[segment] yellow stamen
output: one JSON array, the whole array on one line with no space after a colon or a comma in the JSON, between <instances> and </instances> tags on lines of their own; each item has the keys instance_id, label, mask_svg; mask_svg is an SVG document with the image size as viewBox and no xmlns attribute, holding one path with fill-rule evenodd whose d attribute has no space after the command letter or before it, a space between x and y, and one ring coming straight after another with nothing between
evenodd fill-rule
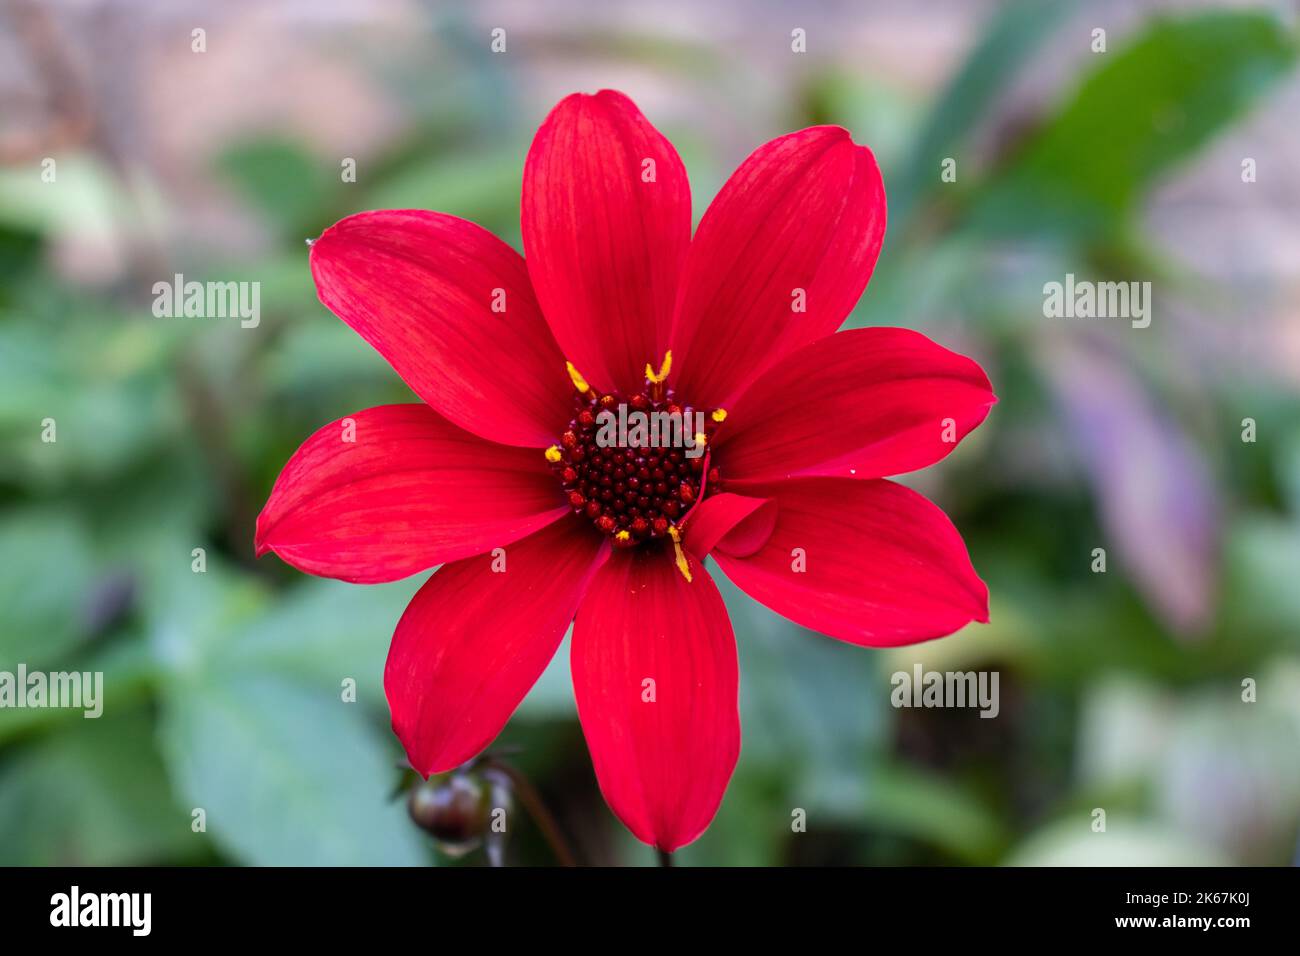
<instances>
[{"instance_id":1,"label":"yellow stamen","mask_svg":"<svg viewBox=\"0 0 1300 956\"><path fill-rule=\"evenodd\" d=\"M621 529L614 535L615 539L621 542L627 542L630 538L630 532L625 529Z\"/></svg>"},{"instance_id":2,"label":"yellow stamen","mask_svg":"<svg viewBox=\"0 0 1300 956\"><path fill-rule=\"evenodd\" d=\"M558 463L562 458L562 453L558 446L553 445L545 450L545 456L547 461L553 464Z\"/></svg>"},{"instance_id":3,"label":"yellow stamen","mask_svg":"<svg viewBox=\"0 0 1300 956\"><path fill-rule=\"evenodd\" d=\"M588 383L582 375L571 362L566 362L567 370L573 384L577 391L585 395L590 394L592 391Z\"/></svg>"},{"instance_id":4,"label":"yellow stamen","mask_svg":"<svg viewBox=\"0 0 1300 956\"><path fill-rule=\"evenodd\" d=\"M676 566L689 584L693 579L688 559L681 545L681 535L676 525L669 525L669 532L674 548Z\"/></svg>"},{"instance_id":5,"label":"yellow stamen","mask_svg":"<svg viewBox=\"0 0 1300 956\"><path fill-rule=\"evenodd\" d=\"M667 350L657 375L648 362L645 368L645 375L647 380L652 384L661 384L666 380L671 370L672 362L672 352Z\"/></svg>"},{"instance_id":6,"label":"yellow stamen","mask_svg":"<svg viewBox=\"0 0 1300 956\"><path fill-rule=\"evenodd\" d=\"M707 442L707 436L702 432L698 432L694 437L695 447L704 447Z\"/></svg>"},{"instance_id":7,"label":"yellow stamen","mask_svg":"<svg viewBox=\"0 0 1300 956\"><path fill-rule=\"evenodd\" d=\"M725 421L728 414L726 410L722 408L717 408L711 413L711 417L714 422L719 424Z\"/></svg>"}]
</instances>

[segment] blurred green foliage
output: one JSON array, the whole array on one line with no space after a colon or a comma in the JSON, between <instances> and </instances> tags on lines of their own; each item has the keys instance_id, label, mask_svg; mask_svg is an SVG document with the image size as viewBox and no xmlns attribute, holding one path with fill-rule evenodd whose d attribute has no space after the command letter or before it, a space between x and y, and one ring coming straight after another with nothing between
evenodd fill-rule
<instances>
[{"instance_id":1,"label":"blurred green foliage","mask_svg":"<svg viewBox=\"0 0 1300 956\"><path fill-rule=\"evenodd\" d=\"M1156 21L1137 41L1110 56L1083 80L1074 96L1035 130L1000 175L980 194L972 214L979 228L992 233L1059 232L1090 239L1095 233L1116 231L1157 176L1187 157L1268 90L1292 67L1296 54L1294 37L1269 14L1213 12L1194 17Z\"/></svg>"},{"instance_id":2,"label":"blurred green foliage","mask_svg":"<svg viewBox=\"0 0 1300 956\"><path fill-rule=\"evenodd\" d=\"M1037 311L1041 269L1007 277L984 252L996 242L1031 252L1049 231L1048 272L1131 273L1160 258L1133 223L1151 187L1258 103L1294 65L1296 37L1263 12L1214 12L1151 21L1086 67L1064 99L1017 139L950 190L938 188L941 158L963 152L1017 74L1065 20L1061 3L1015 3L994 20L948 88L916 119L897 155L880 154L891 194L891 232L873 283L851 323L925 326L950 347L973 342L1002 399L988 424L934 472L934 492L962 530L993 595L993 623L932 644L872 653L805 632L759 607L721 580L740 644L744 749L716 823L679 857L694 864L854 863L1286 862L1294 857L1300 809L1300 425L1300 400L1280 385L1224 380L1209 394L1211 427L1233 439L1242 406L1268 409L1269 437L1245 448L1252 465L1218 464L1223 443L1182 412L1157 356L1170 329L1106 343L1113 367L1161 413L1152 427L1213 465L1208 489L1187 491L1179 467L1151 467L1157 495L1198 495L1198 506L1218 517L1210 616L1191 631L1171 623L1147 587L1125 574L1122 548L1105 576L1089 572L1090 549L1107 540L1108 486L1073 456L1077 444L1042 340L1019 316ZM232 145L213 170L276 241L256 262L214 262L201 250L173 250L164 270L261 281L263 318L258 330L150 317L143 280L127 289L81 289L60 277L48 252L79 208L130 205L124 186L90 156L83 188L33 195L30 170L0 172L0 666L105 671L107 711L100 721L59 710L0 711L0 863L424 864L439 859L391 795L403 776L379 681L391 629L420 580L369 588L311 579L251 553L252 522L283 461L316 426L359 408L412 397L382 361L316 302L301 241L352 210L419 206L460 214L516 239L520 161L527 143L510 87L479 62L437 66L446 88L392 72L395 100L417 88L414 133L349 186L305 145L276 132ZM578 732L564 648L503 735L588 862L651 862L601 804ZM1002 715L896 710L888 706L889 674L919 661L934 669L996 668L1002 675ZM878 93L830 72L809 77L800 122L840 122L871 143ZM696 74L708 50L637 48L657 68ZM552 860L536 832L520 833L510 851L523 863ZM1090 831L1092 808L1108 807L1110 840ZM1240 705L1241 678L1258 679L1260 703ZM720 174L684 149L698 184ZM791 835L794 810L807 812L808 833ZM44 418L57 421L57 443L40 441ZM339 702L346 679L356 681L357 705ZM194 548L204 548L205 573L193 573Z\"/></svg>"}]
</instances>

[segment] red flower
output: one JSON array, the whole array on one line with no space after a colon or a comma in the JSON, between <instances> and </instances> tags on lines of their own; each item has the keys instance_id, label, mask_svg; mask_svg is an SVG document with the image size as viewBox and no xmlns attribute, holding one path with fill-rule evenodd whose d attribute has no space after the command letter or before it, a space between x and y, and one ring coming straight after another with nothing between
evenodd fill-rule
<instances>
[{"instance_id":1,"label":"red flower","mask_svg":"<svg viewBox=\"0 0 1300 956\"><path fill-rule=\"evenodd\" d=\"M257 523L257 545L305 572L356 582L388 582L440 564L397 623L384 677L395 731L422 775L454 769L489 745L550 661L574 617L571 666L578 711L603 794L619 818L643 841L670 851L699 837L715 814L739 753L737 649L722 597L701 562L707 553L744 592L799 624L856 645L891 646L935 638L987 617L987 593L952 522L923 496L883 478L937 462L984 419L995 399L980 366L909 330L874 328L835 333L869 280L885 231L886 198L874 156L839 127L815 127L778 138L755 151L727 181L692 236L687 175L674 148L622 93L604 91L565 98L544 122L529 152L523 177L522 230L527 259L475 224L444 214L412 210L361 213L329 227L311 248L311 266L321 301L379 351L426 404L375 407L354 414L355 441L335 422L310 437L285 466ZM608 448L595 439L598 413L621 403L644 411L700 411L707 455L692 458L681 448Z\"/></svg>"}]
</instances>

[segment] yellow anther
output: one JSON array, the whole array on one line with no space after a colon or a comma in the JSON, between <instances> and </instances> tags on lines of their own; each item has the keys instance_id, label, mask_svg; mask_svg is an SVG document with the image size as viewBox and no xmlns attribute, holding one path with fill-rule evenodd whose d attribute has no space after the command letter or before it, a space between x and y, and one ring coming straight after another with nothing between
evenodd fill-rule
<instances>
[{"instance_id":1,"label":"yellow anther","mask_svg":"<svg viewBox=\"0 0 1300 956\"><path fill-rule=\"evenodd\" d=\"M553 464L558 463L562 458L562 453L558 446L553 445L545 450L545 456L547 461Z\"/></svg>"},{"instance_id":2,"label":"yellow anther","mask_svg":"<svg viewBox=\"0 0 1300 956\"><path fill-rule=\"evenodd\" d=\"M719 424L725 421L728 414L726 410L722 408L717 408L711 413L711 417L714 422Z\"/></svg>"},{"instance_id":3,"label":"yellow anther","mask_svg":"<svg viewBox=\"0 0 1300 956\"><path fill-rule=\"evenodd\" d=\"M615 539L621 542L627 542L630 538L630 532L625 529L621 529L614 535Z\"/></svg>"},{"instance_id":4,"label":"yellow anther","mask_svg":"<svg viewBox=\"0 0 1300 956\"><path fill-rule=\"evenodd\" d=\"M694 440L695 447L704 447L707 442L707 437L704 432L695 433Z\"/></svg>"},{"instance_id":5,"label":"yellow anther","mask_svg":"<svg viewBox=\"0 0 1300 956\"><path fill-rule=\"evenodd\" d=\"M688 583L692 582L693 578L688 559L681 545L681 534L676 526L670 525L668 530L674 547L676 566Z\"/></svg>"},{"instance_id":6,"label":"yellow anther","mask_svg":"<svg viewBox=\"0 0 1300 956\"><path fill-rule=\"evenodd\" d=\"M672 362L672 351L667 350L657 375L651 366L648 362L645 368L645 375L647 380L653 384L660 384L666 380L671 370Z\"/></svg>"},{"instance_id":7,"label":"yellow anther","mask_svg":"<svg viewBox=\"0 0 1300 956\"><path fill-rule=\"evenodd\" d=\"M590 393L591 389L588 383L582 375L571 362L566 362L567 371L576 390L584 395Z\"/></svg>"}]
</instances>

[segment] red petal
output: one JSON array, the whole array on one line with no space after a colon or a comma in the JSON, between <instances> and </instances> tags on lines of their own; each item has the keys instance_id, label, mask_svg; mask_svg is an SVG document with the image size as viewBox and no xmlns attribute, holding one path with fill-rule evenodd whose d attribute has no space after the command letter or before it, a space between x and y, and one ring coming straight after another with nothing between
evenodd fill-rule
<instances>
[{"instance_id":1,"label":"red petal","mask_svg":"<svg viewBox=\"0 0 1300 956\"><path fill-rule=\"evenodd\" d=\"M926 466L946 456L964 436L983 421L995 399L985 372L974 361L941 347L919 333L904 329L864 328L830 335L789 355L748 388L734 406L712 449L728 479L768 479L808 475L833 475L872 478L909 472Z\"/></svg>"},{"instance_id":2,"label":"red petal","mask_svg":"<svg viewBox=\"0 0 1300 956\"><path fill-rule=\"evenodd\" d=\"M682 522L684 548L701 560L716 547L736 556L748 556L763 546L775 525L776 513L775 502L769 499L756 498L722 492L707 498L694 507Z\"/></svg>"},{"instance_id":3,"label":"red petal","mask_svg":"<svg viewBox=\"0 0 1300 956\"><path fill-rule=\"evenodd\" d=\"M842 128L825 126L807 129L774 140L756 150L728 180L704 216L689 250L672 335L675 387L699 406L724 406L779 356L836 330L860 297L875 264L885 230L886 212L884 188L873 156L866 147L856 146ZM805 311L796 311L795 290L803 290Z\"/></svg>"},{"instance_id":4,"label":"red petal","mask_svg":"<svg viewBox=\"0 0 1300 956\"><path fill-rule=\"evenodd\" d=\"M605 89L595 95L573 94L557 104L536 135L525 165L522 196L522 231L530 276L548 322L568 358L599 389L619 388L629 395L641 389L647 362L657 367L665 351L682 264L690 238L691 206L687 174L674 148L623 94ZM645 160L654 160L654 182L644 182Z\"/></svg>"},{"instance_id":5,"label":"red petal","mask_svg":"<svg viewBox=\"0 0 1300 956\"><path fill-rule=\"evenodd\" d=\"M328 229L311 247L311 265L321 302L377 349L420 398L449 420L479 436L509 444L539 447L549 445L571 417L571 386L565 371L564 359L538 309L521 256L480 226L448 215L417 210L367 212L348 217Z\"/></svg>"},{"instance_id":6,"label":"red petal","mask_svg":"<svg viewBox=\"0 0 1300 956\"><path fill-rule=\"evenodd\" d=\"M456 427L422 404L373 407L319 429L296 451L282 471L257 522L256 554L273 551L289 564L308 573L362 583L393 581L440 563L473 555L510 543L558 519L568 511L539 451L488 442ZM345 423L355 422L355 442L346 441Z\"/></svg>"},{"instance_id":7,"label":"red petal","mask_svg":"<svg viewBox=\"0 0 1300 956\"><path fill-rule=\"evenodd\" d=\"M971 621L988 622L987 589L972 568L965 544L942 510L914 491L889 481L828 478L804 478L769 483L737 482L734 487L745 494L776 498L777 523L764 547L748 558L737 558L717 550L713 554L728 577L750 596L798 624L854 644L880 646L908 644L949 634Z\"/></svg>"},{"instance_id":8,"label":"red petal","mask_svg":"<svg viewBox=\"0 0 1300 956\"><path fill-rule=\"evenodd\" d=\"M669 852L698 838L715 814L739 754L738 677L736 644L722 598L701 564L689 557L694 580L688 583L664 551L618 552L597 574L575 620L572 648L572 671L578 711L602 793L617 816L641 840Z\"/></svg>"},{"instance_id":9,"label":"red petal","mask_svg":"<svg viewBox=\"0 0 1300 956\"><path fill-rule=\"evenodd\" d=\"M570 516L504 549L504 565L490 554L443 565L418 592L398 623L385 667L385 689L392 714L393 729L405 747L412 766L423 775L451 770L478 754L495 738L554 655L596 569L608 557L609 545L586 521Z\"/></svg>"}]
</instances>

